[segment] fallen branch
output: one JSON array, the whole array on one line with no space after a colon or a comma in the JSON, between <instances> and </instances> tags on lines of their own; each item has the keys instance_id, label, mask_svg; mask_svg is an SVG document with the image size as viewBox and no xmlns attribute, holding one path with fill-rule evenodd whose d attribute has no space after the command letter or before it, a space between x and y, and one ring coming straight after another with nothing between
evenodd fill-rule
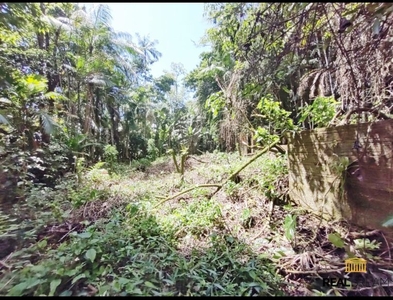
<instances>
[{"instance_id":1,"label":"fallen branch","mask_svg":"<svg viewBox=\"0 0 393 300\"><path fill-rule=\"evenodd\" d=\"M277 144L271 147L275 149L271 149L272 152L278 152L284 154L287 152L279 145ZM253 146L247 145L249 144L243 141L242 144L246 146L247 148L252 150L256 149L261 150L259 149L264 149L263 147L256 145L251 145Z\"/></svg>"},{"instance_id":2,"label":"fallen branch","mask_svg":"<svg viewBox=\"0 0 393 300\"><path fill-rule=\"evenodd\" d=\"M327 126L328 127L330 127L334 125L337 119L338 118L344 113L342 109L340 109L329 123Z\"/></svg>"},{"instance_id":3,"label":"fallen branch","mask_svg":"<svg viewBox=\"0 0 393 300\"><path fill-rule=\"evenodd\" d=\"M191 155L186 158L188 159L193 159L199 162L203 163L207 163L208 162L195 158L197 157Z\"/></svg>"},{"instance_id":4,"label":"fallen branch","mask_svg":"<svg viewBox=\"0 0 393 300\"><path fill-rule=\"evenodd\" d=\"M373 289L373 290L376 289L383 287L391 287L391 284L387 283L389 284L377 284L379 285L365 287L359 288L354 289L353 291L359 292L368 290ZM344 291L348 292L348 290L347 288L343 288L335 287L333 288L340 291Z\"/></svg>"},{"instance_id":5,"label":"fallen branch","mask_svg":"<svg viewBox=\"0 0 393 300\"><path fill-rule=\"evenodd\" d=\"M218 187L222 185L218 184L200 184L188 189L171 196L168 197L161 201L152 208L153 209L154 209L164 203L170 200L187 193L198 188L209 187Z\"/></svg>"},{"instance_id":6,"label":"fallen branch","mask_svg":"<svg viewBox=\"0 0 393 300\"><path fill-rule=\"evenodd\" d=\"M277 150L273 152L277 152L276 151L282 154L285 154L286 152L286 150L285 150L280 146L278 144L274 145L274 150Z\"/></svg>"},{"instance_id":7,"label":"fallen branch","mask_svg":"<svg viewBox=\"0 0 393 300\"><path fill-rule=\"evenodd\" d=\"M249 165L252 163L261 156L267 152L273 147L277 145L279 142L280 141L276 141L271 144L263 149L261 152L256 155L246 163L240 167L229 176L218 188L209 198L213 197L216 193L220 191L224 185L230 181L233 181L236 176L244 169Z\"/></svg>"},{"instance_id":8,"label":"fallen branch","mask_svg":"<svg viewBox=\"0 0 393 300\"><path fill-rule=\"evenodd\" d=\"M350 232L349 235L351 238L356 239L368 237L370 237L374 235L378 235L382 233L381 232L380 230L372 230L374 231L364 232L359 233L357 232Z\"/></svg>"},{"instance_id":9,"label":"fallen branch","mask_svg":"<svg viewBox=\"0 0 393 300\"><path fill-rule=\"evenodd\" d=\"M245 168L265 153L269 151L272 147L276 146L279 142L280 141L276 141L263 149L261 152L256 155L246 163L240 167L235 171L221 184L201 184L185 190L174 195L168 197L161 201L152 208L153 209L154 209L166 202L177 197L187 193L193 190L204 187L217 187L217 189L214 193L209 196L209 199L213 197L217 192L221 190L224 185L228 182L232 180Z\"/></svg>"},{"instance_id":10,"label":"fallen branch","mask_svg":"<svg viewBox=\"0 0 393 300\"><path fill-rule=\"evenodd\" d=\"M368 108L362 107L364 108L359 108L349 111L345 117L343 124L348 124L350 117L352 114L357 113L367 112L372 114L373 115L377 118L381 118L386 120L391 119L390 117L380 111L376 108Z\"/></svg>"},{"instance_id":11,"label":"fallen branch","mask_svg":"<svg viewBox=\"0 0 393 300\"><path fill-rule=\"evenodd\" d=\"M4 262L0 260L0 266L3 266L9 270L11 269L11 266L8 265Z\"/></svg>"},{"instance_id":12,"label":"fallen branch","mask_svg":"<svg viewBox=\"0 0 393 300\"><path fill-rule=\"evenodd\" d=\"M65 238L78 227L78 226L79 225L75 226L66 233L63 237L58 240L58 244L59 243Z\"/></svg>"},{"instance_id":13,"label":"fallen branch","mask_svg":"<svg viewBox=\"0 0 393 300\"><path fill-rule=\"evenodd\" d=\"M321 274L328 274L337 272L341 272L345 270L345 268L341 268L339 269L335 269L317 270L307 270L303 271L299 270L282 270L286 273L295 274L316 274L314 275Z\"/></svg>"},{"instance_id":14,"label":"fallen branch","mask_svg":"<svg viewBox=\"0 0 393 300\"><path fill-rule=\"evenodd\" d=\"M381 232L382 236L383 237L385 242L388 249L389 261L390 261L392 260L390 248L389 244L384 234Z\"/></svg>"}]
</instances>

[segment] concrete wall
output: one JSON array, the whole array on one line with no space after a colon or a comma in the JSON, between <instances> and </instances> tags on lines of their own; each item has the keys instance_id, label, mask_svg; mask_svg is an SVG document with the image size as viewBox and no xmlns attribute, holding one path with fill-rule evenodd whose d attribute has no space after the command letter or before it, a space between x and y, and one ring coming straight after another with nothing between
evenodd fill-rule
<instances>
[{"instance_id":1,"label":"concrete wall","mask_svg":"<svg viewBox=\"0 0 393 300\"><path fill-rule=\"evenodd\" d=\"M328 219L345 219L356 225L372 228L382 229L389 234L393 233L393 228L386 228L380 225L393 213L393 120L375 122L304 131L288 138L289 175L290 197L300 205L321 215ZM346 161L350 164L342 177L340 173ZM355 146L357 139L361 148Z\"/></svg>"}]
</instances>

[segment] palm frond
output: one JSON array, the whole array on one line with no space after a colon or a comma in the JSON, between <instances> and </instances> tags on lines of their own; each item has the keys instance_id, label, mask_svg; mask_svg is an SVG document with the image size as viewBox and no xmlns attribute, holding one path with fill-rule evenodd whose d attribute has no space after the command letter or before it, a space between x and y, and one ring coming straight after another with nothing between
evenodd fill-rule
<instances>
[{"instance_id":1,"label":"palm frond","mask_svg":"<svg viewBox=\"0 0 393 300\"><path fill-rule=\"evenodd\" d=\"M64 24L68 24L66 25L72 26L72 20L70 18L64 17L57 17L56 19L63 23Z\"/></svg>"},{"instance_id":2,"label":"palm frond","mask_svg":"<svg viewBox=\"0 0 393 300\"><path fill-rule=\"evenodd\" d=\"M94 4L92 10L92 16L94 20L95 27L101 26L110 27L112 18L110 8L107 4Z\"/></svg>"},{"instance_id":3,"label":"palm frond","mask_svg":"<svg viewBox=\"0 0 393 300\"><path fill-rule=\"evenodd\" d=\"M114 86L114 83L108 78L105 75L101 74L94 74L89 77L88 82L101 87L105 86L109 87Z\"/></svg>"},{"instance_id":4,"label":"palm frond","mask_svg":"<svg viewBox=\"0 0 393 300\"><path fill-rule=\"evenodd\" d=\"M154 59L154 60L158 60L161 56L162 58L162 53L157 50L153 49L149 49L148 51Z\"/></svg>"},{"instance_id":5,"label":"palm frond","mask_svg":"<svg viewBox=\"0 0 393 300\"><path fill-rule=\"evenodd\" d=\"M98 77L94 77L90 79L89 78L88 82L93 84L97 86L106 86L106 82L102 79Z\"/></svg>"},{"instance_id":6,"label":"palm frond","mask_svg":"<svg viewBox=\"0 0 393 300\"><path fill-rule=\"evenodd\" d=\"M130 54L135 55L139 54L140 55L144 56L144 54L142 50L139 47L132 43L132 42L121 39L113 39L112 42L121 49L125 51Z\"/></svg>"},{"instance_id":7,"label":"palm frond","mask_svg":"<svg viewBox=\"0 0 393 300\"><path fill-rule=\"evenodd\" d=\"M87 13L84 10L80 9L72 13L71 18L72 20L81 21L83 24L88 25L93 25L90 20Z\"/></svg>"},{"instance_id":8,"label":"palm frond","mask_svg":"<svg viewBox=\"0 0 393 300\"><path fill-rule=\"evenodd\" d=\"M112 35L114 39L116 39L120 40L124 40L128 42L132 42L132 35L130 33L126 32L114 32L113 30Z\"/></svg>"},{"instance_id":9,"label":"palm frond","mask_svg":"<svg viewBox=\"0 0 393 300\"><path fill-rule=\"evenodd\" d=\"M63 29L67 31L71 31L72 29L72 28L69 23L63 22L65 19L69 20L66 18L53 18L55 17L45 15L42 19L43 19L43 21L57 29Z\"/></svg>"},{"instance_id":10,"label":"palm frond","mask_svg":"<svg viewBox=\"0 0 393 300\"><path fill-rule=\"evenodd\" d=\"M39 114L41 118L42 122L43 130L44 128L45 133L50 134L52 134L55 130L58 125L53 119L52 117L45 113L44 112L40 112Z\"/></svg>"},{"instance_id":11,"label":"palm frond","mask_svg":"<svg viewBox=\"0 0 393 300\"><path fill-rule=\"evenodd\" d=\"M95 146L102 147L104 146L100 143L90 142L92 143L88 143L81 146L82 149L90 146Z\"/></svg>"},{"instance_id":12,"label":"palm frond","mask_svg":"<svg viewBox=\"0 0 393 300\"><path fill-rule=\"evenodd\" d=\"M136 76L137 75L136 71L133 66L133 65L128 62L127 60L120 56L116 58L116 67L124 73L124 71L125 71L132 74Z\"/></svg>"},{"instance_id":13,"label":"palm frond","mask_svg":"<svg viewBox=\"0 0 393 300\"><path fill-rule=\"evenodd\" d=\"M138 44L140 48L140 49L144 51L146 56L147 56L146 59L148 59L150 63L159 60L157 59L163 55L159 52L159 51L154 48L158 42L157 40L150 40L149 36L145 36L141 37L137 32Z\"/></svg>"}]
</instances>

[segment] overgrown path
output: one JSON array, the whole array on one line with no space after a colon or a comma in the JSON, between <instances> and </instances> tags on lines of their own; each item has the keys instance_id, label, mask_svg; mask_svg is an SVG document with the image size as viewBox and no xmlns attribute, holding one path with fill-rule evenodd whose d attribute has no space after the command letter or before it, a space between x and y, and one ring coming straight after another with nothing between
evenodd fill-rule
<instances>
[{"instance_id":1,"label":"overgrown path","mask_svg":"<svg viewBox=\"0 0 393 300\"><path fill-rule=\"evenodd\" d=\"M44 188L33 189L25 203L14 207L15 222L4 217L2 222L14 226L1 230L8 235L2 238L14 247L2 256L1 269L0 294L5 295L243 295L313 295L337 293L348 294L348 290L335 289L323 287L320 272L315 271L325 262L325 276L341 276L347 245L354 244L350 251L366 251L373 259L390 255L384 251L386 243L378 232L353 235L354 230L335 223L334 230L315 217L287 203L286 157L266 154L257 159L211 197L211 187L201 187L163 202L165 198L198 185L207 184L220 184L250 159L236 154L213 153L187 159L183 182L170 158L162 158L152 164L137 162L130 166L116 166L110 175L101 165L86 171L81 184L77 187L73 176L63 180L55 190ZM379 293L389 293L382 288ZM346 243L340 248L339 242ZM363 247L358 246L364 241Z\"/></svg>"}]
</instances>

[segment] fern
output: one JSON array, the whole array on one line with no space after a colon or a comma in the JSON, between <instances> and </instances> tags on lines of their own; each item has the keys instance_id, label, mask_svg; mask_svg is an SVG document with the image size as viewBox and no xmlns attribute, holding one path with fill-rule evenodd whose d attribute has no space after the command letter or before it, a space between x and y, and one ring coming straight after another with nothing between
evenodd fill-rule
<instances>
[{"instance_id":1,"label":"fern","mask_svg":"<svg viewBox=\"0 0 393 300\"><path fill-rule=\"evenodd\" d=\"M106 164L106 162L100 162L102 161L98 162L92 166L87 169L90 171L91 171L103 168Z\"/></svg>"},{"instance_id":2,"label":"fern","mask_svg":"<svg viewBox=\"0 0 393 300\"><path fill-rule=\"evenodd\" d=\"M54 100L68 100L66 99L68 98L63 95L59 93L55 92L49 92L45 94L45 98L47 99Z\"/></svg>"},{"instance_id":3,"label":"fern","mask_svg":"<svg viewBox=\"0 0 393 300\"><path fill-rule=\"evenodd\" d=\"M43 128L46 134L52 134L55 130L58 125L57 124L52 118L52 117L45 113L44 112L40 112L39 114L41 118Z\"/></svg>"}]
</instances>

